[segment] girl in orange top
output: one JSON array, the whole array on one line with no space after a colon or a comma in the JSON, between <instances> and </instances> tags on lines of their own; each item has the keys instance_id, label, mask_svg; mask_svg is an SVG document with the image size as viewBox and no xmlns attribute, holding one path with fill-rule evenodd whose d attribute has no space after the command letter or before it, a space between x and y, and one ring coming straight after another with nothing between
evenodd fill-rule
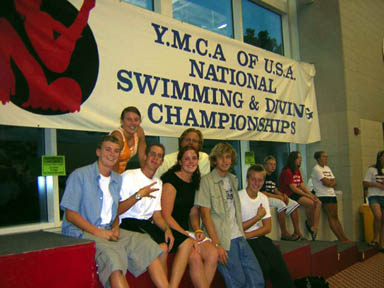
<instances>
[{"instance_id":1,"label":"girl in orange top","mask_svg":"<svg viewBox=\"0 0 384 288\"><path fill-rule=\"evenodd\" d=\"M111 132L111 135L115 136L119 141L122 148L118 161L113 169L116 172L120 173L124 172L127 164L131 158L138 152L140 167L144 161L146 145L144 130L140 127L141 121L141 114L137 108L132 106L129 106L124 109L121 114L120 120L121 126L117 129Z\"/></svg>"}]
</instances>

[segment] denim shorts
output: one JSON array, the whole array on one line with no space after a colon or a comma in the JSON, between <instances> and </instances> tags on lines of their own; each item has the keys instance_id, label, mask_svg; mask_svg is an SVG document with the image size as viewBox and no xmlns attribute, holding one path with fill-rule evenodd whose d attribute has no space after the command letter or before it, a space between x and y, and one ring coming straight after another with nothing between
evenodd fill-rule
<instances>
[{"instance_id":1,"label":"denim shorts","mask_svg":"<svg viewBox=\"0 0 384 288\"><path fill-rule=\"evenodd\" d=\"M370 196L369 198L368 196L368 201L370 205L377 204L379 204L382 210L383 208L384 210L384 196Z\"/></svg>"}]
</instances>

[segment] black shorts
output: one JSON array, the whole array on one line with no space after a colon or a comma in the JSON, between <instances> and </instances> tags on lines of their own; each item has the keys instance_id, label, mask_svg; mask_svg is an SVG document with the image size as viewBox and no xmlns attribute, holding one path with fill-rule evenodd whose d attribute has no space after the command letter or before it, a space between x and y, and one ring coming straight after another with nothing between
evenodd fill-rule
<instances>
[{"instance_id":1,"label":"black shorts","mask_svg":"<svg viewBox=\"0 0 384 288\"><path fill-rule=\"evenodd\" d=\"M304 197L302 195L295 193L293 193L288 197L297 202L301 197Z\"/></svg>"},{"instance_id":2,"label":"black shorts","mask_svg":"<svg viewBox=\"0 0 384 288\"><path fill-rule=\"evenodd\" d=\"M142 220L134 218L123 218L120 227L130 231L142 233L146 233L151 236L151 237L157 244L165 243L165 233L157 225L153 223L149 220ZM189 237L175 230L171 229L173 235L175 239L174 244L170 252L175 252L179 246Z\"/></svg>"},{"instance_id":3,"label":"black shorts","mask_svg":"<svg viewBox=\"0 0 384 288\"><path fill-rule=\"evenodd\" d=\"M333 196L325 196L321 197L318 197L318 198L322 203L323 204L337 204L337 197Z\"/></svg>"}]
</instances>

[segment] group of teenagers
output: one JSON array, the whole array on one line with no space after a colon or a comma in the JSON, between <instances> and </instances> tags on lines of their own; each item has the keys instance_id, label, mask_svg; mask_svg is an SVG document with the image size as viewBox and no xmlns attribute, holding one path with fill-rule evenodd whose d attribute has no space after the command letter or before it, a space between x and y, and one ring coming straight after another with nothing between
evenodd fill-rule
<instances>
[{"instance_id":1,"label":"group of teenagers","mask_svg":"<svg viewBox=\"0 0 384 288\"><path fill-rule=\"evenodd\" d=\"M333 188L337 182L327 164L327 156L325 152L314 153L319 165L312 174L314 188L316 195L305 186L300 173L301 155L297 152L290 152L286 166L279 177L279 187L275 176L276 160L272 155L265 158L264 165L255 164L248 167L246 187L238 192L238 181L230 171L236 160L236 152L229 143L218 143L211 151L209 155L201 151L203 144L203 136L199 130L192 128L185 130L179 138L179 151L166 155L164 147L161 143L146 144L144 131L141 126L141 114L137 108L131 106L122 110L119 128L100 139L96 150L97 162L77 169L69 175L60 205L64 212L62 231L64 235L96 241L96 253L95 257L100 281L105 287L129 287L125 275L127 270L137 277L147 270L155 287L178 287L187 267L194 287L210 287L217 269L223 277L226 287L264 287L268 279L274 287L295 287L280 251L266 235L271 232L271 218L270 207L277 207L282 240L296 240L305 239L298 224L297 206L305 205L307 214L306 226L314 241L316 237L319 215L322 204L330 220L332 230L341 241L348 241L337 218L337 203ZM125 170L128 162L136 153L140 163L139 169ZM291 215L294 228L293 234L289 234L285 225L285 215ZM169 253L175 253L169 274L167 260Z\"/></svg>"}]
</instances>

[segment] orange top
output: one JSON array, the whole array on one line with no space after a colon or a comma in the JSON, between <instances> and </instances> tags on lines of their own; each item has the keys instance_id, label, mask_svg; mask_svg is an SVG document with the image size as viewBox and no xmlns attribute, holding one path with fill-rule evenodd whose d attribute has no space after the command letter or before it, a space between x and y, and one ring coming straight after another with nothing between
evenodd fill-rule
<instances>
[{"instance_id":1,"label":"orange top","mask_svg":"<svg viewBox=\"0 0 384 288\"><path fill-rule=\"evenodd\" d=\"M136 132L134 135L134 142L132 147L129 147L125 137L123 129L120 126L116 131L120 132L121 135L123 140L123 146L119 156L118 165L118 171L116 171L120 174L124 172L126 168L126 166L132 156L133 156L137 153L138 143L138 136Z\"/></svg>"}]
</instances>

